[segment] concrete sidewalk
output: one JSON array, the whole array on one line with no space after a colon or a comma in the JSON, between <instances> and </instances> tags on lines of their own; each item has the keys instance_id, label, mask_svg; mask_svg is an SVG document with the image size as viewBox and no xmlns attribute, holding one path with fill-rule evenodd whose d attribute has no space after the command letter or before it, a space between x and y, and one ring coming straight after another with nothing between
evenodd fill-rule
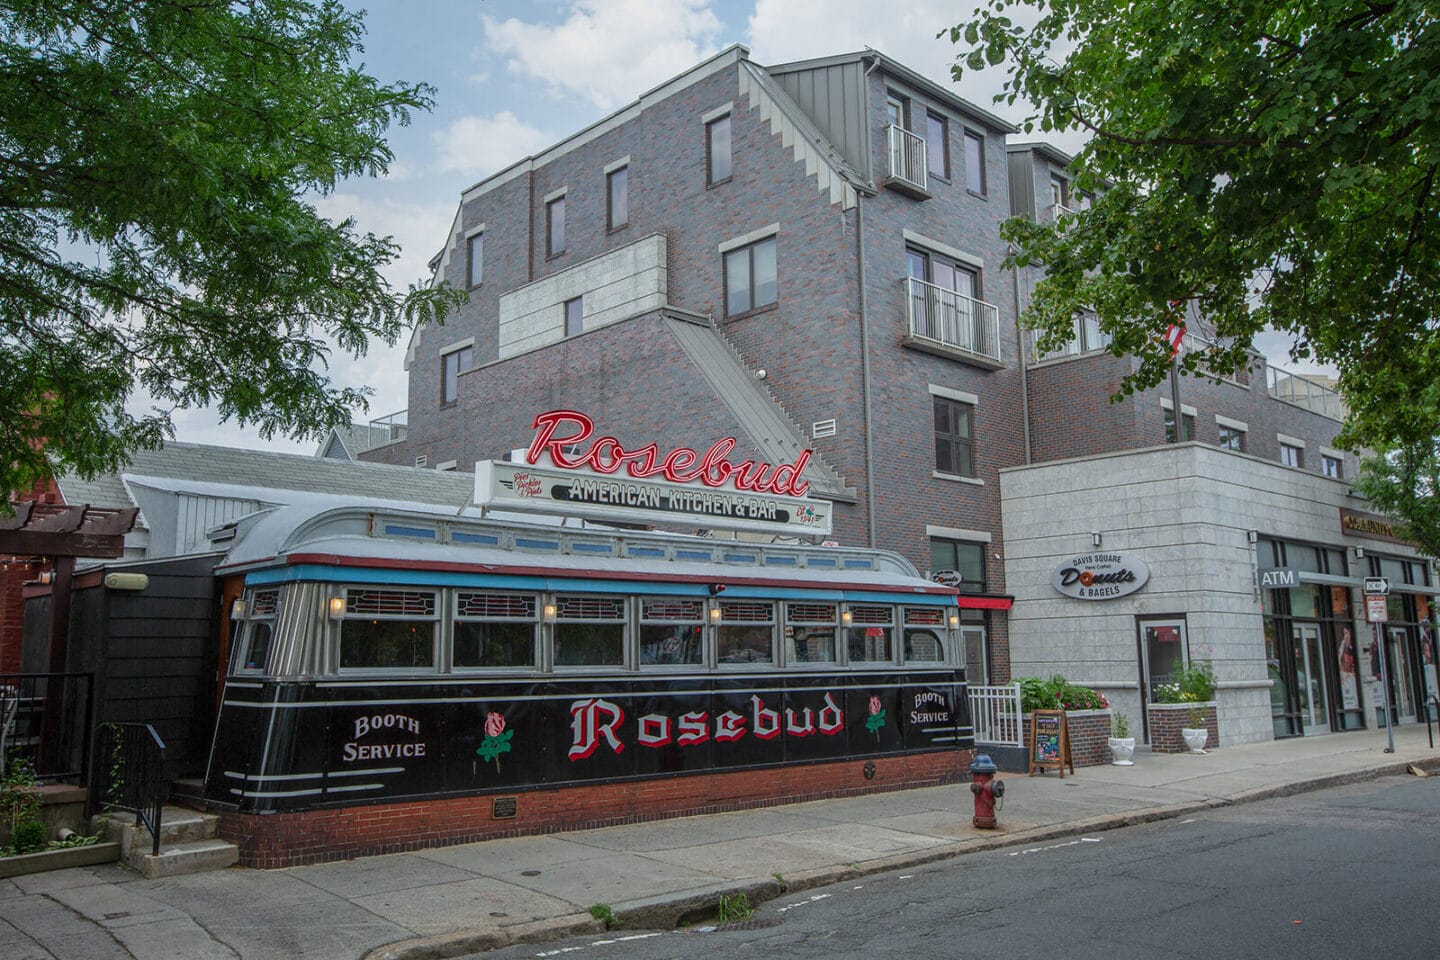
<instances>
[{"instance_id":1,"label":"concrete sidewalk","mask_svg":"<svg viewBox=\"0 0 1440 960\"><path fill-rule=\"evenodd\" d=\"M305 958L309 960L413 960L455 956L517 942L604 930L588 911L595 904L608 904L628 929L663 926L713 908L721 894L744 891L753 902L790 891L1003 845L1026 844L1341 783L1404 773L1410 764L1440 773L1440 749L1429 748L1425 727L1397 730L1395 754L1384 754L1385 732L1367 731L1219 749L1203 756L1138 753L1134 767L1079 767L1075 775L1011 775L996 831L973 830L971 793L963 786L921 789L545 836L518 838L273 871L239 869L151 881L117 866L66 870L0 881L0 955L13 960Z\"/></svg>"}]
</instances>

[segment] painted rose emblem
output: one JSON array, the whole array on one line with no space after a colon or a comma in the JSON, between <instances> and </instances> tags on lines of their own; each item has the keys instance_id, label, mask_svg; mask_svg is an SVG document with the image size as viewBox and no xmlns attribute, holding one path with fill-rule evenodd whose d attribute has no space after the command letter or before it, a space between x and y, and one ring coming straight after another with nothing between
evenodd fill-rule
<instances>
[{"instance_id":1,"label":"painted rose emblem","mask_svg":"<svg viewBox=\"0 0 1440 960\"><path fill-rule=\"evenodd\" d=\"M485 736L476 752L483 760L494 761L498 773L500 769L500 754L512 751L511 741L515 731L506 729L506 721L500 713L491 711L487 713L484 725Z\"/></svg>"},{"instance_id":2,"label":"painted rose emblem","mask_svg":"<svg viewBox=\"0 0 1440 960\"><path fill-rule=\"evenodd\" d=\"M882 705L882 702L878 696L872 696L869 700L869 715L865 722L866 729L878 738L878 732L886 723L886 712Z\"/></svg>"}]
</instances>

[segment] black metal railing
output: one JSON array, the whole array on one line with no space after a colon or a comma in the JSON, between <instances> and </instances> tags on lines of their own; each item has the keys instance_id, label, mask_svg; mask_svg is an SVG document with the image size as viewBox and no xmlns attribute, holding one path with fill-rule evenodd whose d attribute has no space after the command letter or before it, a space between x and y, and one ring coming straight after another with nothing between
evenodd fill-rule
<instances>
[{"instance_id":1,"label":"black metal railing","mask_svg":"<svg viewBox=\"0 0 1440 960\"><path fill-rule=\"evenodd\" d=\"M1425 717L1430 749L1435 747L1434 731L1432 727L1432 722L1440 721L1440 696L1431 694L1425 702Z\"/></svg>"},{"instance_id":2,"label":"black metal railing","mask_svg":"<svg viewBox=\"0 0 1440 960\"><path fill-rule=\"evenodd\" d=\"M136 815L136 825L144 824L150 831L153 839L152 854L159 856L161 817L165 794L164 764L166 747L151 724L111 722L96 727L96 752L89 796L91 812L102 809L133 811Z\"/></svg>"},{"instance_id":3,"label":"black metal railing","mask_svg":"<svg viewBox=\"0 0 1440 960\"><path fill-rule=\"evenodd\" d=\"M37 779L43 781L75 780L83 785L87 779L93 700L94 677L92 673L23 673L19 674L0 674L0 755L6 764L16 759L28 762L33 768Z\"/></svg>"}]
</instances>

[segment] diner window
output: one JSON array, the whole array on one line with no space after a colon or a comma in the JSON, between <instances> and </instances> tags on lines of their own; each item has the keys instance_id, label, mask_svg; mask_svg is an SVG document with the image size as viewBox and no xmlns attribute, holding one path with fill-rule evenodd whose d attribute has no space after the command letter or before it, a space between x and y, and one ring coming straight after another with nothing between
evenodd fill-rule
<instances>
[{"instance_id":1,"label":"diner window","mask_svg":"<svg viewBox=\"0 0 1440 960\"><path fill-rule=\"evenodd\" d=\"M764 601L720 601L720 621L717 631L717 660L722 665L740 665L771 664L775 663L775 615L773 603Z\"/></svg>"},{"instance_id":2,"label":"diner window","mask_svg":"<svg viewBox=\"0 0 1440 960\"><path fill-rule=\"evenodd\" d=\"M906 663L942 663L946 661L945 643L943 638L946 627L946 609L937 607L919 608L906 608L904 612L904 658Z\"/></svg>"},{"instance_id":3,"label":"diner window","mask_svg":"<svg viewBox=\"0 0 1440 960\"><path fill-rule=\"evenodd\" d=\"M254 592L249 599L249 617L242 625L244 636L240 649L244 651L235 662L234 673L262 673L268 668L268 658L273 644L275 623L279 604L279 589L269 589Z\"/></svg>"},{"instance_id":4,"label":"diner window","mask_svg":"<svg viewBox=\"0 0 1440 960\"><path fill-rule=\"evenodd\" d=\"M483 247L484 235L483 231L471 235L467 241L467 274L468 286L473 287L480 285L483 279Z\"/></svg>"},{"instance_id":5,"label":"diner window","mask_svg":"<svg viewBox=\"0 0 1440 960\"><path fill-rule=\"evenodd\" d=\"M705 612L703 600L675 598L653 599L642 598L640 602L640 665L697 666L704 664L704 624Z\"/></svg>"},{"instance_id":6,"label":"diner window","mask_svg":"<svg viewBox=\"0 0 1440 960\"><path fill-rule=\"evenodd\" d=\"M607 211L608 229L613 230L628 224L628 167L621 167L607 174Z\"/></svg>"},{"instance_id":7,"label":"diner window","mask_svg":"<svg viewBox=\"0 0 1440 960\"><path fill-rule=\"evenodd\" d=\"M456 598L452 662L455 668L532 668L536 665L537 601L536 595L462 591L457 591Z\"/></svg>"},{"instance_id":8,"label":"diner window","mask_svg":"<svg viewBox=\"0 0 1440 960\"><path fill-rule=\"evenodd\" d=\"M566 244L565 227L565 197L561 196L548 202L546 206L547 222L547 256L555 256L563 253Z\"/></svg>"},{"instance_id":9,"label":"diner window","mask_svg":"<svg viewBox=\"0 0 1440 960\"><path fill-rule=\"evenodd\" d=\"M1222 425L1219 428L1219 446L1224 449L1240 452L1244 451L1245 431Z\"/></svg>"},{"instance_id":10,"label":"diner window","mask_svg":"<svg viewBox=\"0 0 1440 960\"><path fill-rule=\"evenodd\" d=\"M732 155L731 116L728 114L706 123L707 183L713 185L730 179L732 175Z\"/></svg>"},{"instance_id":11,"label":"diner window","mask_svg":"<svg viewBox=\"0 0 1440 960\"><path fill-rule=\"evenodd\" d=\"M1326 454L1322 454L1320 459L1321 463L1321 471L1324 476L1330 477L1336 479L1343 479L1343 460L1339 457Z\"/></svg>"},{"instance_id":12,"label":"diner window","mask_svg":"<svg viewBox=\"0 0 1440 960\"><path fill-rule=\"evenodd\" d=\"M787 661L791 663L824 662L835 662L837 658L836 641L837 611L836 604L786 603L786 647Z\"/></svg>"},{"instance_id":13,"label":"diner window","mask_svg":"<svg viewBox=\"0 0 1440 960\"><path fill-rule=\"evenodd\" d=\"M931 562L931 571L955 571L961 575L960 589L962 593L984 593L986 588L985 561L986 544L936 538L930 540Z\"/></svg>"},{"instance_id":14,"label":"diner window","mask_svg":"<svg viewBox=\"0 0 1440 960\"><path fill-rule=\"evenodd\" d=\"M894 609L888 605L852 604L849 608L850 622L846 631L848 660L852 664L893 663Z\"/></svg>"},{"instance_id":15,"label":"diner window","mask_svg":"<svg viewBox=\"0 0 1440 960\"><path fill-rule=\"evenodd\" d=\"M1283 442L1280 442L1280 462L1284 465L1295 468L1303 468L1303 448L1299 446Z\"/></svg>"},{"instance_id":16,"label":"diner window","mask_svg":"<svg viewBox=\"0 0 1440 960\"><path fill-rule=\"evenodd\" d=\"M985 172L984 139L979 135L968 130L964 133L964 142L967 189L977 194L984 195L987 193Z\"/></svg>"},{"instance_id":17,"label":"diner window","mask_svg":"<svg viewBox=\"0 0 1440 960\"><path fill-rule=\"evenodd\" d=\"M557 595L556 600L556 620L553 631L554 664L558 667L584 666L623 667L624 661L626 614L624 597L577 595Z\"/></svg>"},{"instance_id":18,"label":"diner window","mask_svg":"<svg viewBox=\"0 0 1440 960\"><path fill-rule=\"evenodd\" d=\"M933 400L936 459L936 470L941 473L964 477L975 477L973 441L973 406L944 397L934 396Z\"/></svg>"},{"instance_id":19,"label":"diner window","mask_svg":"<svg viewBox=\"0 0 1440 960\"><path fill-rule=\"evenodd\" d=\"M433 591L352 588L346 590L344 616L339 625L339 665L341 669L432 670L435 665L435 644L438 622L436 596Z\"/></svg>"},{"instance_id":20,"label":"diner window","mask_svg":"<svg viewBox=\"0 0 1440 960\"><path fill-rule=\"evenodd\" d=\"M442 368L441 384L442 388L441 404L449 404L456 402L458 395L458 375L471 369L473 360L473 347L466 346L444 353L441 358Z\"/></svg>"},{"instance_id":21,"label":"diner window","mask_svg":"<svg viewBox=\"0 0 1440 960\"><path fill-rule=\"evenodd\" d=\"M572 336L583 332L583 297L577 297L564 302L565 326L565 336Z\"/></svg>"},{"instance_id":22,"label":"diner window","mask_svg":"<svg viewBox=\"0 0 1440 960\"><path fill-rule=\"evenodd\" d=\"M933 113L926 113L926 144L928 173L948 179L949 175L948 126L946 118Z\"/></svg>"},{"instance_id":23,"label":"diner window","mask_svg":"<svg viewBox=\"0 0 1440 960\"><path fill-rule=\"evenodd\" d=\"M770 237L761 241L724 253L724 268L726 292L726 313L730 316L741 314L753 309L776 303L778 298L776 238Z\"/></svg>"}]
</instances>

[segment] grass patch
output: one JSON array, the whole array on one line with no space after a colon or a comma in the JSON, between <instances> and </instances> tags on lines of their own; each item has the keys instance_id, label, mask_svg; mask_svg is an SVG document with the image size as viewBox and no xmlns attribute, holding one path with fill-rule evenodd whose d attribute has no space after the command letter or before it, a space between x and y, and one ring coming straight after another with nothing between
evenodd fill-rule
<instances>
[{"instance_id":1,"label":"grass patch","mask_svg":"<svg viewBox=\"0 0 1440 960\"><path fill-rule=\"evenodd\" d=\"M750 904L747 895L743 892L721 896L719 902L716 915L717 921L722 924L742 921L750 919L754 913L754 909Z\"/></svg>"},{"instance_id":2,"label":"grass patch","mask_svg":"<svg viewBox=\"0 0 1440 960\"><path fill-rule=\"evenodd\" d=\"M615 928L619 926L619 922L609 904L599 903L593 905L589 908L589 912L592 917L604 923L607 930Z\"/></svg>"}]
</instances>

